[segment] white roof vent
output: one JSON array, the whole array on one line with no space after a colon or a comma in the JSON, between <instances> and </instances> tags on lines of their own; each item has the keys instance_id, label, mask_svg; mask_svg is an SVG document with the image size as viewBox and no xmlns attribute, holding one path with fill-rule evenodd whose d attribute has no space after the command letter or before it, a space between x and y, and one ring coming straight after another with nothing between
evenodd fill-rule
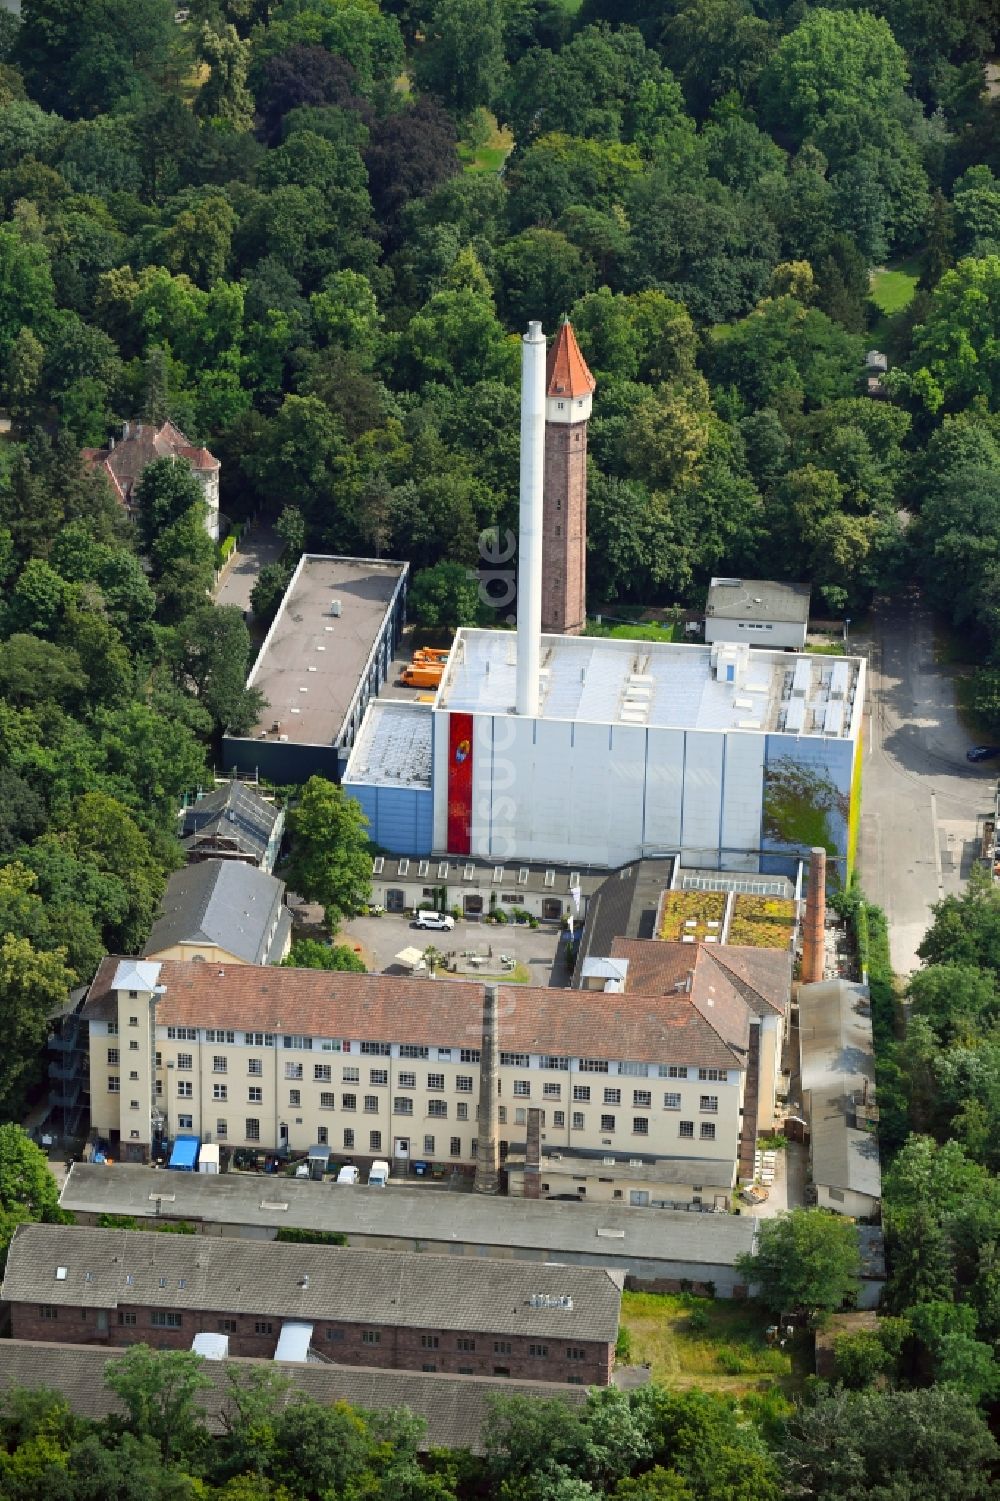
<instances>
[{"instance_id":1,"label":"white roof vent","mask_svg":"<svg viewBox=\"0 0 1000 1501\"><path fill-rule=\"evenodd\" d=\"M64 1266L57 1266L55 1273L55 1279L61 1281L66 1279L68 1275L68 1268Z\"/></svg>"}]
</instances>

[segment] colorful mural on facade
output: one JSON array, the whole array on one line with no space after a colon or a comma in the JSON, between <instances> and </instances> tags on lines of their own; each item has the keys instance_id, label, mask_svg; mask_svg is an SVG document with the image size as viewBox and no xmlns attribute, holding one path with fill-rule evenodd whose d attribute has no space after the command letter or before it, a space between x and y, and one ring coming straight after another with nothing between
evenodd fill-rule
<instances>
[{"instance_id":1,"label":"colorful mural on facade","mask_svg":"<svg viewBox=\"0 0 1000 1501\"><path fill-rule=\"evenodd\" d=\"M473 717L466 713L451 713L449 725L447 842L448 851L455 854L469 854L471 850L472 811L473 733Z\"/></svg>"}]
</instances>

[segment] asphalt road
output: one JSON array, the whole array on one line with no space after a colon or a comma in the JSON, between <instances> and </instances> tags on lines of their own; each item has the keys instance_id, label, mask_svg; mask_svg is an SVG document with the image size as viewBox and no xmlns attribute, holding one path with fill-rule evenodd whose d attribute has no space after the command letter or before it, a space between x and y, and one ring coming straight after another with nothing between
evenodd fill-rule
<instances>
[{"instance_id":1,"label":"asphalt road","mask_svg":"<svg viewBox=\"0 0 1000 1501\"><path fill-rule=\"evenodd\" d=\"M265 564L276 561L281 553L283 545L281 541L269 526L260 526L241 540L240 548L230 568L217 587L215 593L215 603L219 605L235 605L245 612L250 606L250 596L259 571Z\"/></svg>"},{"instance_id":2,"label":"asphalt road","mask_svg":"<svg viewBox=\"0 0 1000 1501\"><path fill-rule=\"evenodd\" d=\"M959 890L975 858L977 814L991 810L999 763L969 764L964 756L971 742L956 713L952 674L934 661L933 619L915 594L884 606L874 614L870 636L852 641L854 651L867 647L870 665L865 729L860 871L866 893L888 913L892 962L898 974L909 973L920 965L916 951L931 919L930 907L943 896Z\"/></svg>"}]
</instances>

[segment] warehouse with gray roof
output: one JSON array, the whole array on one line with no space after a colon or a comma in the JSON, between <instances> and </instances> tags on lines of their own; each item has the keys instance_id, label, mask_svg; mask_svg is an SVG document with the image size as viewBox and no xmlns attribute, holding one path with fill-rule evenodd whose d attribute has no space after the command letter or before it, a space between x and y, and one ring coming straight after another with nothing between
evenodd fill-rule
<instances>
[{"instance_id":1,"label":"warehouse with gray roof","mask_svg":"<svg viewBox=\"0 0 1000 1501\"><path fill-rule=\"evenodd\" d=\"M436 1253L455 1258L487 1257L609 1268L641 1283L713 1283L719 1296L730 1296L744 1284L736 1268L737 1257L755 1250L755 1222L750 1216L631 1208L621 1205L497 1198L437 1189L392 1187L384 1193L341 1185L333 1187L285 1178L266 1181L247 1173L205 1177L137 1166L74 1164L59 1202L83 1224L109 1212L151 1221L187 1220L198 1223L204 1235L273 1238L281 1226L345 1233L351 1247Z\"/></svg>"}]
</instances>

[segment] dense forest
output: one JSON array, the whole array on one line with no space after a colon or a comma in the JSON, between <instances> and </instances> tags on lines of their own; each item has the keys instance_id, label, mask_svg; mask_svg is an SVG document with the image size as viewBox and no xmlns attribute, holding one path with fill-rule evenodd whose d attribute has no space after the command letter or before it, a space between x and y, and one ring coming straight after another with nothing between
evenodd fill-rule
<instances>
[{"instance_id":1,"label":"dense forest","mask_svg":"<svg viewBox=\"0 0 1000 1501\"><path fill-rule=\"evenodd\" d=\"M12 423L0 450L0 977L12 998L13 1061L0 1067L0 1099L17 1097L17 1061L38 1039L37 1000L89 976L101 952L141 943L176 851L172 815L179 796L204 778L220 728L251 724L257 704L243 688L251 641L241 615L207 602L216 553L199 522L198 488L166 462L146 472L134 527L78 453L108 442L124 419L168 417L222 460L222 510L231 525L260 510L280 520L288 558L263 570L254 595L258 615L274 609L301 546L409 558L427 619L470 620L480 604L467 578L484 533L516 522L518 329L570 315L599 386L590 431L590 605L696 603L712 569L810 579L819 610L841 613L917 578L976 646L980 706L1000 701L1000 383L995 354L1000 292L1000 134L983 82L996 19L988 0L812 8L797 0L670 0L666 3L540 0L194 0L180 25L168 0L24 0L21 21L0 12L0 401ZM867 395L865 349L876 338L890 355L889 400ZM902 305L890 316L872 302L873 270Z\"/></svg>"},{"instance_id":2,"label":"dense forest","mask_svg":"<svg viewBox=\"0 0 1000 1501\"><path fill-rule=\"evenodd\" d=\"M794 0L195 0L176 16L171 0L23 0L20 20L0 10L0 407L9 420L0 436L0 981L5 1027L0 1112L16 1114L36 1068L47 1014L106 952L141 946L177 852L177 801L210 775L220 730L252 724L258 705L244 687L252 640L241 613L209 602L217 550L204 529L200 488L181 465L154 463L143 478L134 526L81 456L132 420L171 420L222 460L222 509L231 527L260 512L277 520L287 553L258 579L255 614L273 611L301 546L410 559L427 619L470 622L482 605L468 579L484 535L516 525L519 332L528 318L571 318L598 385L590 431L589 606L696 604L713 570L810 580L820 612L843 615L916 583L976 656L971 699L987 718L1000 710L1000 110L985 88L1000 21L995 0L883 0L818 7ZM417 1458L413 1427L346 1413L322 1438L340 1457L325 1490L297 1470L323 1426L309 1410L253 1413L260 1445L249 1471L241 1427L211 1451L193 1418L180 1447L144 1420L95 1428L48 1399L10 1398L0 1421L0 1476L5 1496L300 1497L706 1498L979 1496L991 1445L974 1407L996 1400L1000 1301L998 1164L1000 905L976 885L940 908L909 996L905 1041L891 993L878 1000L891 1318L837 1352L842 1388L783 1422L703 1398L601 1395L581 1414L503 1408L485 1462ZM889 372L871 396L864 359L872 346L888 354Z\"/></svg>"}]
</instances>

